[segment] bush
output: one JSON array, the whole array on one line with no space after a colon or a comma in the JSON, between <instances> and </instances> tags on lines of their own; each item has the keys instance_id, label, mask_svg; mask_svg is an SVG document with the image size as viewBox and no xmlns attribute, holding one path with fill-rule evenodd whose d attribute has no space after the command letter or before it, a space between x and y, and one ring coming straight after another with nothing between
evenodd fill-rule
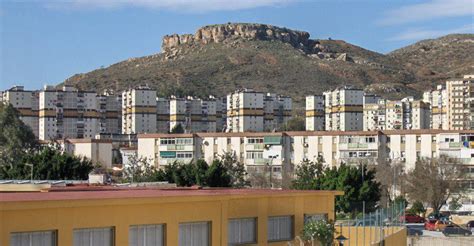
<instances>
[{"instance_id":1,"label":"bush","mask_svg":"<svg viewBox=\"0 0 474 246\"><path fill-rule=\"evenodd\" d=\"M322 246L328 246L333 244L334 239L335 227L333 222L331 221L322 220L318 220L316 221L311 221L305 224L303 229L302 236L303 240L310 241L315 240L319 241Z\"/></svg>"}]
</instances>

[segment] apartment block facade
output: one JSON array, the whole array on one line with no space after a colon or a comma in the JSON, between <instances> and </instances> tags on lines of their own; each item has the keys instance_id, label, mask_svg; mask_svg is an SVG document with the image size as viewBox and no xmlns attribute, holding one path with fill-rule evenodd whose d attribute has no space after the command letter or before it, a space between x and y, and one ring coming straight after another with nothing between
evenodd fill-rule
<instances>
[{"instance_id":1,"label":"apartment block facade","mask_svg":"<svg viewBox=\"0 0 474 246\"><path fill-rule=\"evenodd\" d=\"M408 130L413 129L429 129L430 125L430 105L420 100L414 100L410 96L409 98L405 98L399 101L394 101L382 99L378 99L376 102L364 103L364 131L375 130L399 130L404 129Z\"/></svg>"},{"instance_id":2,"label":"apartment block facade","mask_svg":"<svg viewBox=\"0 0 474 246\"><path fill-rule=\"evenodd\" d=\"M323 93L325 101L325 127L326 131L357 131L363 129L363 102L364 94L363 90L349 87L345 87L339 88L332 91L328 91Z\"/></svg>"},{"instance_id":3,"label":"apartment block facade","mask_svg":"<svg viewBox=\"0 0 474 246\"><path fill-rule=\"evenodd\" d=\"M292 103L291 98L274 94L266 94L249 89L241 89L227 95L227 119L226 132L252 132L271 131L278 128L287 123L291 116Z\"/></svg>"},{"instance_id":4,"label":"apartment block facade","mask_svg":"<svg viewBox=\"0 0 474 246\"><path fill-rule=\"evenodd\" d=\"M154 133L157 129L157 106L156 91L144 86L141 86L128 90L122 92L122 133L125 134Z\"/></svg>"},{"instance_id":5,"label":"apartment block facade","mask_svg":"<svg viewBox=\"0 0 474 246\"><path fill-rule=\"evenodd\" d=\"M321 131L325 129L325 110L324 97L321 95L312 95L306 97L306 110L305 114L306 118L306 130L309 131Z\"/></svg>"},{"instance_id":6,"label":"apartment block facade","mask_svg":"<svg viewBox=\"0 0 474 246\"><path fill-rule=\"evenodd\" d=\"M448 122L447 112L448 104L448 97L445 85L437 85L436 89L424 92L423 97L423 101L430 104L431 111L430 128L433 129L445 129L445 130L449 129Z\"/></svg>"},{"instance_id":7,"label":"apartment block facade","mask_svg":"<svg viewBox=\"0 0 474 246\"><path fill-rule=\"evenodd\" d=\"M179 124L184 128L186 132L215 132L217 128L216 123L217 104L216 99L212 97L207 99L202 99L190 97L185 98L170 98L170 131Z\"/></svg>"},{"instance_id":8,"label":"apartment block facade","mask_svg":"<svg viewBox=\"0 0 474 246\"><path fill-rule=\"evenodd\" d=\"M462 78L458 79L451 79L446 82L446 89L448 100L447 114L448 120L448 125L449 129L459 130L466 129L474 129L474 75L466 75Z\"/></svg>"},{"instance_id":9,"label":"apartment block facade","mask_svg":"<svg viewBox=\"0 0 474 246\"><path fill-rule=\"evenodd\" d=\"M19 111L20 117L21 120L32 129L36 137L39 137L39 93L36 91L32 91L24 90L24 86L15 86L10 89L5 91L0 94L1 102L10 104Z\"/></svg>"}]
</instances>

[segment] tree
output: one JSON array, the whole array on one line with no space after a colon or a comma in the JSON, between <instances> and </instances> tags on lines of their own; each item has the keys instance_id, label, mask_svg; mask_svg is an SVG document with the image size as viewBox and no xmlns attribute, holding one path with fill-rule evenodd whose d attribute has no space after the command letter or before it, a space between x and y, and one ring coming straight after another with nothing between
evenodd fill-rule
<instances>
[{"instance_id":1,"label":"tree","mask_svg":"<svg viewBox=\"0 0 474 246\"><path fill-rule=\"evenodd\" d=\"M22 157L27 153L36 150L38 147L38 143L34 134L30 127L23 123L23 122L20 118L18 110L9 104L5 105L0 103L0 165L7 166L12 169L14 164L15 165L21 162Z\"/></svg>"},{"instance_id":2,"label":"tree","mask_svg":"<svg viewBox=\"0 0 474 246\"><path fill-rule=\"evenodd\" d=\"M391 201L395 201L397 192L398 191L403 194L403 178L405 174L403 166L403 163L396 161L390 162L382 161L378 161L375 166L376 170L376 181L380 182L381 188L381 204L386 204Z\"/></svg>"},{"instance_id":3,"label":"tree","mask_svg":"<svg viewBox=\"0 0 474 246\"><path fill-rule=\"evenodd\" d=\"M206 173L208 186L213 187L231 187L232 183L231 182L232 178L228 173L227 169L224 166L220 160L214 160L212 164L209 168Z\"/></svg>"},{"instance_id":4,"label":"tree","mask_svg":"<svg viewBox=\"0 0 474 246\"><path fill-rule=\"evenodd\" d=\"M400 195L401 196L397 196L394 200L393 203L399 205L403 205L405 209L408 205L408 202L405 197Z\"/></svg>"},{"instance_id":5,"label":"tree","mask_svg":"<svg viewBox=\"0 0 474 246\"><path fill-rule=\"evenodd\" d=\"M156 177L157 177L156 173L157 171L155 167L150 164L146 158L139 158L136 154L128 157L129 163L124 169L124 177L127 182L149 182L156 181Z\"/></svg>"},{"instance_id":6,"label":"tree","mask_svg":"<svg viewBox=\"0 0 474 246\"><path fill-rule=\"evenodd\" d=\"M305 161L301 162L299 166L297 167L295 175L296 175L296 179L293 180L292 185L292 189L304 190L308 190L317 189L321 188L318 177L322 176L323 170L323 161L322 157L318 157L316 162L309 161Z\"/></svg>"},{"instance_id":7,"label":"tree","mask_svg":"<svg viewBox=\"0 0 474 246\"><path fill-rule=\"evenodd\" d=\"M305 131L305 119L302 117L292 117L286 124L282 126L281 130L284 131Z\"/></svg>"},{"instance_id":8,"label":"tree","mask_svg":"<svg viewBox=\"0 0 474 246\"><path fill-rule=\"evenodd\" d=\"M321 246L328 246L333 245L335 231L335 227L333 221L319 220L314 221L310 221L305 224L302 232L302 236L303 240L309 241L318 240Z\"/></svg>"},{"instance_id":9,"label":"tree","mask_svg":"<svg viewBox=\"0 0 474 246\"><path fill-rule=\"evenodd\" d=\"M33 178L43 180L88 180L88 175L94 168L93 163L88 159L84 157L79 157L63 152L55 146L44 146L38 150L25 154L19 162L14 165L5 167L0 169L0 179L30 179L31 168L25 164L29 163L33 165Z\"/></svg>"},{"instance_id":10,"label":"tree","mask_svg":"<svg viewBox=\"0 0 474 246\"><path fill-rule=\"evenodd\" d=\"M181 124L180 123L176 125L175 125L170 132L170 133L174 134L178 134L185 133L185 130Z\"/></svg>"},{"instance_id":11,"label":"tree","mask_svg":"<svg viewBox=\"0 0 474 246\"><path fill-rule=\"evenodd\" d=\"M348 165L343 163L338 167L327 167L319 171L321 165L317 163L302 163L296 170L297 177L293 184L293 188L298 189L327 190L337 190L344 191L344 195L336 197L336 210L340 212L351 213L355 214L363 209L363 201L365 201L366 212L374 211L380 199L380 184L375 180L375 169L369 169L364 165L360 167Z\"/></svg>"},{"instance_id":12,"label":"tree","mask_svg":"<svg viewBox=\"0 0 474 246\"><path fill-rule=\"evenodd\" d=\"M225 153L219 156L219 160L227 171L228 175L229 175L231 180L230 181L231 185L235 188L242 188L247 186L251 183L244 178L247 174L244 164L238 161L237 157L235 153L236 152L225 152Z\"/></svg>"},{"instance_id":13,"label":"tree","mask_svg":"<svg viewBox=\"0 0 474 246\"><path fill-rule=\"evenodd\" d=\"M436 214L440 209L446 202L451 197L456 194L462 194L464 190L460 181L463 179L464 175L462 163L457 159L444 156L437 158L423 158L418 160L415 164L415 168L407 173L406 180L406 192L409 198L418 200L431 206Z\"/></svg>"},{"instance_id":14,"label":"tree","mask_svg":"<svg viewBox=\"0 0 474 246\"><path fill-rule=\"evenodd\" d=\"M426 210L423 205L423 203L419 201L415 201L412 205L408 211L411 213L416 214L421 214L426 212Z\"/></svg>"}]
</instances>

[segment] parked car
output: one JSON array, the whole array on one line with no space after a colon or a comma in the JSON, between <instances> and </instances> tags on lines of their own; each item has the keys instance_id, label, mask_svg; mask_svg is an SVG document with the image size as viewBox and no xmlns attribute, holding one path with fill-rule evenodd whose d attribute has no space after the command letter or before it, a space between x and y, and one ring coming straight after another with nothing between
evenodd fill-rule
<instances>
[{"instance_id":1,"label":"parked car","mask_svg":"<svg viewBox=\"0 0 474 246\"><path fill-rule=\"evenodd\" d=\"M449 215L437 213L438 214L434 213L430 213L427 218L430 220L439 220L447 222L449 221Z\"/></svg>"},{"instance_id":2,"label":"parked car","mask_svg":"<svg viewBox=\"0 0 474 246\"><path fill-rule=\"evenodd\" d=\"M446 236L457 235L462 235L467 236L472 235L472 232L470 230L466 229L454 224L449 224L451 225L447 225L443 230L443 234Z\"/></svg>"},{"instance_id":3,"label":"parked car","mask_svg":"<svg viewBox=\"0 0 474 246\"><path fill-rule=\"evenodd\" d=\"M419 229L413 228L407 228L407 235L410 236L421 236L423 235L423 231Z\"/></svg>"},{"instance_id":4,"label":"parked car","mask_svg":"<svg viewBox=\"0 0 474 246\"><path fill-rule=\"evenodd\" d=\"M441 231L450 223L448 222L447 222L439 220L427 220L424 225L425 230L434 231Z\"/></svg>"},{"instance_id":5,"label":"parked car","mask_svg":"<svg viewBox=\"0 0 474 246\"><path fill-rule=\"evenodd\" d=\"M410 214L405 214L405 215L400 217L400 222L406 221L404 222L408 223L424 223L425 221L426 220L422 217L418 215Z\"/></svg>"},{"instance_id":6,"label":"parked car","mask_svg":"<svg viewBox=\"0 0 474 246\"><path fill-rule=\"evenodd\" d=\"M474 220L470 220L472 221L467 222L466 227L470 229L474 229Z\"/></svg>"}]
</instances>

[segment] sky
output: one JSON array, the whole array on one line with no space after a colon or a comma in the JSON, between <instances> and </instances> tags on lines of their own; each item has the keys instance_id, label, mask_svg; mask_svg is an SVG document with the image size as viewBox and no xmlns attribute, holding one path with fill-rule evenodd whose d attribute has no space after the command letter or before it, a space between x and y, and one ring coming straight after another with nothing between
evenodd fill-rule
<instances>
[{"instance_id":1,"label":"sky","mask_svg":"<svg viewBox=\"0 0 474 246\"><path fill-rule=\"evenodd\" d=\"M261 23L276 25L309 32L312 38L325 38L340 39L383 54L420 40L442 36L451 33L474 33L474 0L273 0L18 0L0 0L0 90L4 90L16 85L24 85L26 89L39 89L46 84L58 84L74 74L87 72L101 67L105 67L129 58L160 53L161 40L164 35L176 33L180 34L193 33L203 25L233 22Z\"/></svg>"}]
</instances>

